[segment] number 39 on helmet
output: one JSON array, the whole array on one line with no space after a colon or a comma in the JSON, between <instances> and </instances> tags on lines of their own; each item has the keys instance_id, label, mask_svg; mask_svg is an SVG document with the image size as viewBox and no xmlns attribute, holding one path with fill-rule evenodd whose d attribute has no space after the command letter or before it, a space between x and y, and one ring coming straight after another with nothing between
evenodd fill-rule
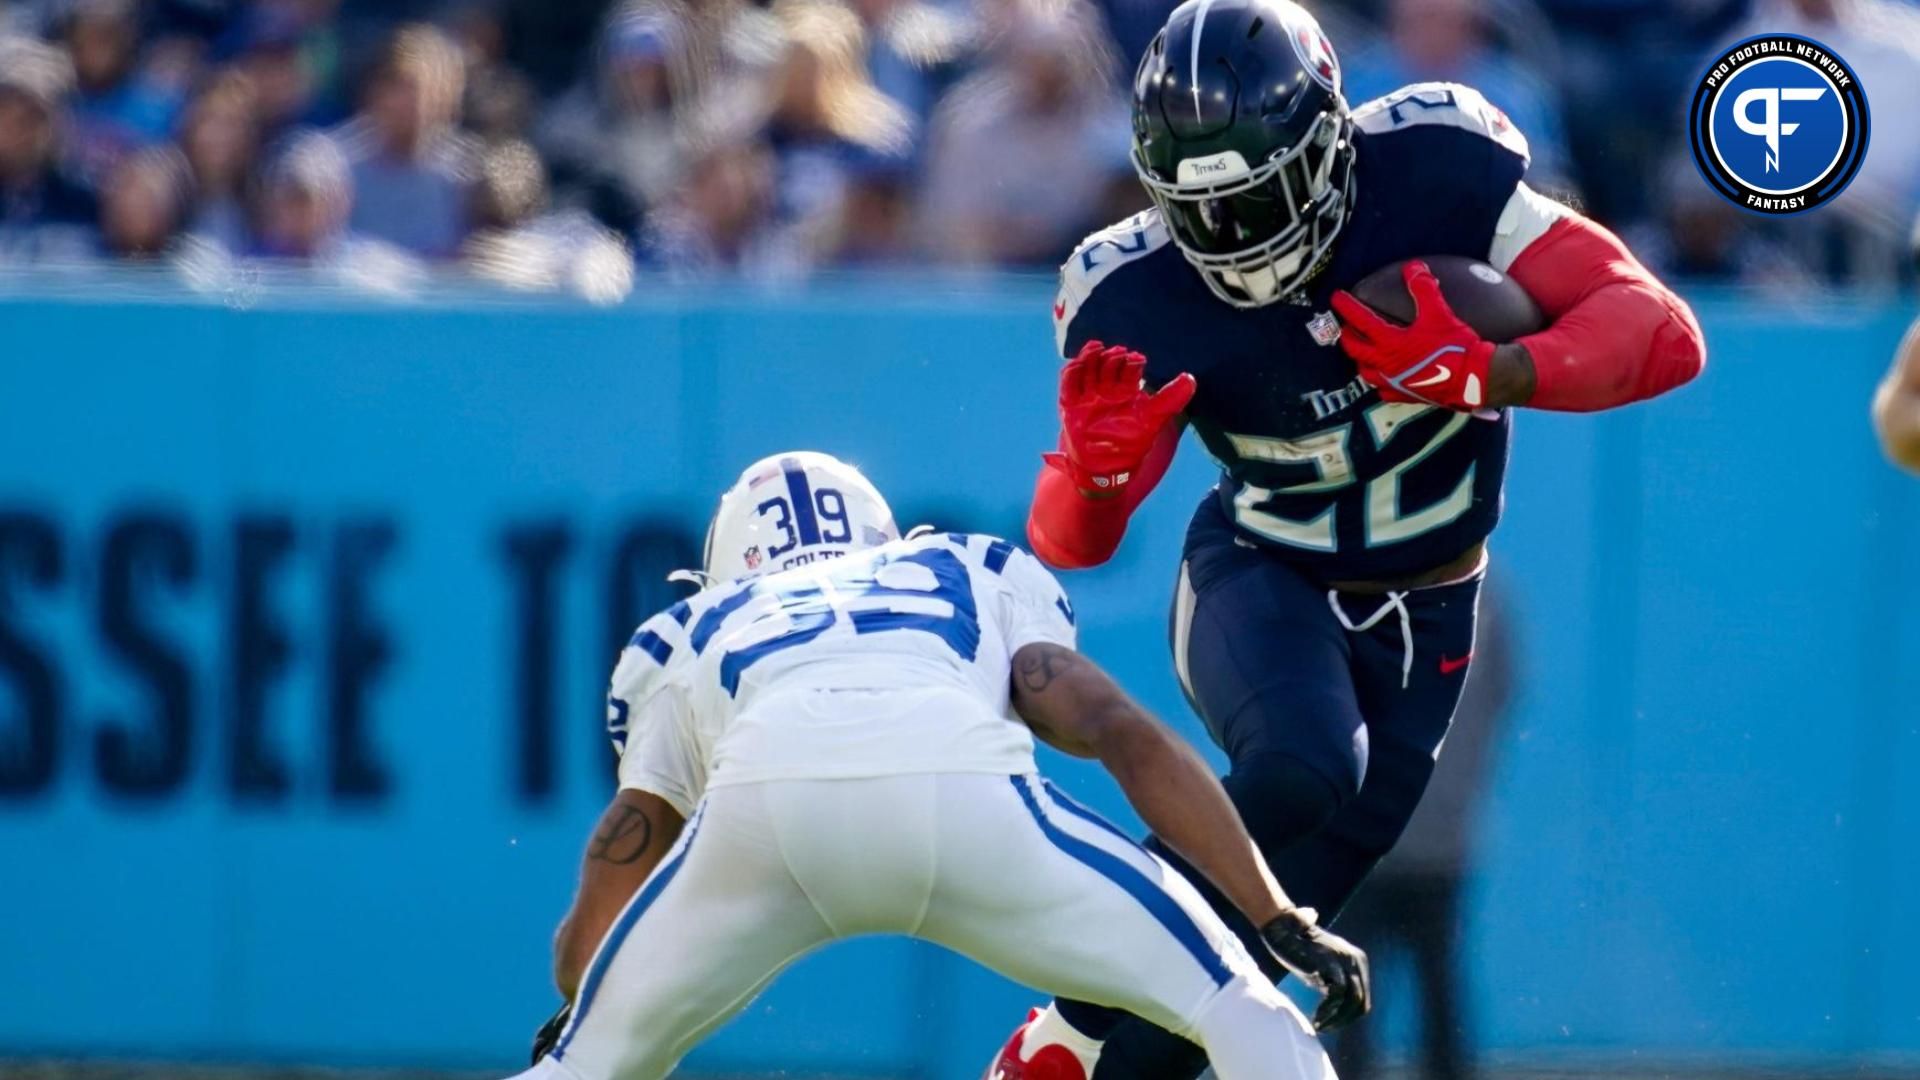
<instances>
[{"instance_id":1,"label":"number 39 on helmet","mask_svg":"<svg viewBox=\"0 0 1920 1080\"><path fill-rule=\"evenodd\" d=\"M1179 247L1217 297L1240 308L1266 305L1296 292L1321 268L1352 208L1352 127L1333 48L1313 17L1291 0L1186 0L1151 44L1135 77L1133 90L1134 166Z\"/></svg>"},{"instance_id":2,"label":"number 39 on helmet","mask_svg":"<svg viewBox=\"0 0 1920 1080\"><path fill-rule=\"evenodd\" d=\"M757 576L877 546L901 538L891 509L876 488L857 468L828 454L809 451L792 451L766 457L749 466L731 488L723 494L708 531L703 562L707 583Z\"/></svg>"}]
</instances>

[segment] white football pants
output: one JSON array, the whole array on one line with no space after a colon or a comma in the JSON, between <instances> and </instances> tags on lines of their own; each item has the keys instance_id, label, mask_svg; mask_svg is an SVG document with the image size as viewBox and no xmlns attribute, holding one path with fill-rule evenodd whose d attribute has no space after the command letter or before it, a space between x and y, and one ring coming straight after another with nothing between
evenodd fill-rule
<instances>
[{"instance_id":1,"label":"white football pants","mask_svg":"<svg viewBox=\"0 0 1920 1080\"><path fill-rule=\"evenodd\" d=\"M587 968L572 1020L553 1052L522 1077L544 1080L660 1080L693 1047L739 1011L781 970L807 952L838 938L875 933L900 933L936 942L1041 991L1122 1008L1204 1045L1221 1080L1329 1080L1335 1075L1304 1018L1258 969L1237 940L1180 874L1039 778L954 773L847 780L791 780L722 787L708 792L672 849L614 923Z\"/></svg>"}]
</instances>

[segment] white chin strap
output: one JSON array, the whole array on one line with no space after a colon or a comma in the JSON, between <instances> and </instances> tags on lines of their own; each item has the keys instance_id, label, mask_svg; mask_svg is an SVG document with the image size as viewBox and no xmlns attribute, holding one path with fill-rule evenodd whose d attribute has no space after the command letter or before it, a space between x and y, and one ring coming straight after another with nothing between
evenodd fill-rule
<instances>
[{"instance_id":1,"label":"white chin strap","mask_svg":"<svg viewBox=\"0 0 1920 1080\"><path fill-rule=\"evenodd\" d=\"M1279 257L1264 267L1241 271L1221 270L1212 272L1218 274L1221 283L1241 293L1253 304L1263 305L1281 298L1280 287L1282 281L1291 278L1300 267L1309 252L1297 249Z\"/></svg>"},{"instance_id":2,"label":"white chin strap","mask_svg":"<svg viewBox=\"0 0 1920 1080\"><path fill-rule=\"evenodd\" d=\"M1221 271L1220 276L1223 283L1241 293L1255 303L1265 303L1277 298L1278 276L1275 270L1271 267L1247 272Z\"/></svg>"}]
</instances>

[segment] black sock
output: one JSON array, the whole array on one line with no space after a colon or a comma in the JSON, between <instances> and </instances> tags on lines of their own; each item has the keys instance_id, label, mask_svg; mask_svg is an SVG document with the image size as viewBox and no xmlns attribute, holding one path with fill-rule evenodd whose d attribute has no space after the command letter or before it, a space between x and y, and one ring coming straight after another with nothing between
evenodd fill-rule
<instances>
[{"instance_id":1,"label":"black sock","mask_svg":"<svg viewBox=\"0 0 1920 1080\"><path fill-rule=\"evenodd\" d=\"M1087 1037L1101 1041L1106 1040L1118 1024L1129 1016L1126 1012L1108 1007L1061 997L1053 1003L1057 1013L1075 1029Z\"/></svg>"}]
</instances>

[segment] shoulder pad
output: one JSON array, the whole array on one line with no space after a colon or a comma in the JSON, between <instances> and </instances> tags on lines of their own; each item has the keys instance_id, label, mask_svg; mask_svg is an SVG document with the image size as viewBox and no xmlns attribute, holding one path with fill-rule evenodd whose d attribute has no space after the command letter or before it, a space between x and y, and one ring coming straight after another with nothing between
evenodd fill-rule
<instances>
[{"instance_id":1,"label":"shoulder pad","mask_svg":"<svg viewBox=\"0 0 1920 1080\"><path fill-rule=\"evenodd\" d=\"M608 729L617 750L623 748L632 712L665 687L674 671L694 654L688 640L687 624L693 612L687 601L682 601L648 619L636 630L622 650L611 678L608 700Z\"/></svg>"},{"instance_id":2,"label":"shoulder pad","mask_svg":"<svg viewBox=\"0 0 1920 1080\"><path fill-rule=\"evenodd\" d=\"M687 626L692 613L690 606L682 601L648 619L632 635L623 650L619 665L619 672L628 675L627 683L631 687L653 685L671 664L690 651Z\"/></svg>"},{"instance_id":3,"label":"shoulder pad","mask_svg":"<svg viewBox=\"0 0 1920 1080\"><path fill-rule=\"evenodd\" d=\"M997 540L995 548L1002 548L1001 565L997 570L1005 580L1007 589L1031 608L1046 613L1046 619L1063 619L1067 637L1061 643L1071 646L1073 630L1077 622L1075 612L1064 589L1055 576L1039 559L1023 549Z\"/></svg>"},{"instance_id":4,"label":"shoulder pad","mask_svg":"<svg viewBox=\"0 0 1920 1080\"><path fill-rule=\"evenodd\" d=\"M1353 113L1354 124L1362 131L1376 135L1426 125L1445 126L1472 133L1496 143L1525 160L1530 157L1527 141L1503 111L1489 101L1477 90L1464 84L1444 82L1414 83L1358 106Z\"/></svg>"},{"instance_id":5,"label":"shoulder pad","mask_svg":"<svg viewBox=\"0 0 1920 1080\"><path fill-rule=\"evenodd\" d=\"M980 533L950 532L940 535L942 541L958 549L970 566L979 567L997 574L1002 572L1009 558L1017 549L1009 542L991 535Z\"/></svg>"},{"instance_id":6,"label":"shoulder pad","mask_svg":"<svg viewBox=\"0 0 1920 1080\"><path fill-rule=\"evenodd\" d=\"M1077 246L1061 268L1059 288L1053 308L1056 348L1063 353L1072 321L1097 286L1118 268L1152 253L1170 242L1170 235L1157 209L1148 209L1091 235Z\"/></svg>"},{"instance_id":7,"label":"shoulder pad","mask_svg":"<svg viewBox=\"0 0 1920 1080\"><path fill-rule=\"evenodd\" d=\"M1490 265L1503 272L1508 271L1521 253L1547 232L1558 221L1575 215L1575 211L1563 203L1534 191L1522 181L1505 205L1496 224L1487 260Z\"/></svg>"}]
</instances>

